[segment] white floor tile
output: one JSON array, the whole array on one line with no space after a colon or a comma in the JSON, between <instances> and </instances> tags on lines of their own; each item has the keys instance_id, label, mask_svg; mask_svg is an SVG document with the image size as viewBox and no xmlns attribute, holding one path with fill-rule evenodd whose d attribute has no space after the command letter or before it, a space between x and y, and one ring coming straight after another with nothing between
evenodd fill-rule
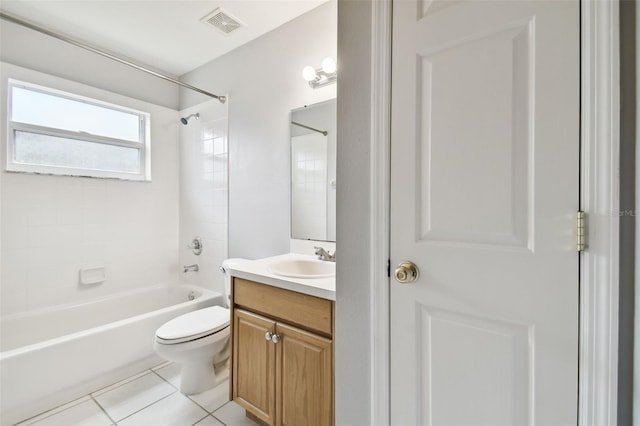
<instances>
[{"instance_id":1,"label":"white floor tile","mask_svg":"<svg viewBox=\"0 0 640 426\"><path fill-rule=\"evenodd\" d=\"M139 373L120 381L91 393L91 395L96 396L107 392L111 390L133 381L150 373L148 370L142 371L144 372Z\"/></svg>"},{"instance_id":2,"label":"white floor tile","mask_svg":"<svg viewBox=\"0 0 640 426\"><path fill-rule=\"evenodd\" d=\"M192 401L180 393L177 392L118 422L118 426L190 426L207 416L208 413Z\"/></svg>"},{"instance_id":3,"label":"white floor tile","mask_svg":"<svg viewBox=\"0 0 640 426\"><path fill-rule=\"evenodd\" d=\"M154 371L165 367L166 366L173 364L173 362L171 361L166 361L159 364L154 367L152 367L152 371L153 369Z\"/></svg>"},{"instance_id":4,"label":"white floor tile","mask_svg":"<svg viewBox=\"0 0 640 426\"><path fill-rule=\"evenodd\" d=\"M203 419L194 425L195 426L225 426L225 425L213 417L211 416L207 416L207 417Z\"/></svg>"},{"instance_id":5,"label":"white floor tile","mask_svg":"<svg viewBox=\"0 0 640 426\"><path fill-rule=\"evenodd\" d=\"M256 426L256 423L246 417L246 412L242 407L235 403L231 401L213 413L214 416L221 421L226 425L231 426Z\"/></svg>"},{"instance_id":6,"label":"white floor tile","mask_svg":"<svg viewBox=\"0 0 640 426\"><path fill-rule=\"evenodd\" d=\"M41 426L110 426L113 422L109 418L95 402L88 396L42 414L25 422L21 423L16 426L24 426L28 425Z\"/></svg>"},{"instance_id":7,"label":"white floor tile","mask_svg":"<svg viewBox=\"0 0 640 426\"><path fill-rule=\"evenodd\" d=\"M116 422L134 413L172 393L177 392L175 388L163 380L155 374L149 372L146 374L138 377L134 380L125 382L118 386L112 386L94 394L92 394L95 399Z\"/></svg>"},{"instance_id":8,"label":"white floor tile","mask_svg":"<svg viewBox=\"0 0 640 426\"><path fill-rule=\"evenodd\" d=\"M229 380L225 380L215 387L199 394L189 395L187 396L196 402L210 413L213 412L225 404L229 401Z\"/></svg>"},{"instance_id":9,"label":"white floor tile","mask_svg":"<svg viewBox=\"0 0 640 426\"><path fill-rule=\"evenodd\" d=\"M169 382L178 389L180 388L180 372L181 368L180 364L169 363L153 369L153 371Z\"/></svg>"}]
</instances>

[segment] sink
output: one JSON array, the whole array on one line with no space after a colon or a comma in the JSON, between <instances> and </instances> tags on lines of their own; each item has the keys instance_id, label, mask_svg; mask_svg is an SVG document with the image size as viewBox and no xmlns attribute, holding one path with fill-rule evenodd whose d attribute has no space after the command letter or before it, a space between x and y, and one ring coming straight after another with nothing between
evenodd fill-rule
<instances>
[{"instance_id":1,"label":"sink","mask_svg":"<svg viewBox=\"0 0 640 426\"><path fill-rule=\"evenodd\" d=\"M335 275L335 263L332 262L308 259L280 259L270 263L268 267L269 272L277 275L294 278L303 278L307 279L316 278L327 278Z\"/></svg>"}]
</instances>

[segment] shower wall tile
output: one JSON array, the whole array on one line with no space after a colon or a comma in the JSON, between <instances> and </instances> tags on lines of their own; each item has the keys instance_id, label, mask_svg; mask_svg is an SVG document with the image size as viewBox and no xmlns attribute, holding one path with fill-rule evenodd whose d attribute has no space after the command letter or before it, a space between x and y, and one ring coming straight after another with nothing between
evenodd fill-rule
<instances>
[{"instance_id":1,"label":"shower wall tile","mask_svg":"<svg viewBox=\"0 0 640 426\"><path fill-rule=\"evenodd\" d=\"M197 263L200 271L181 274L181 281L198 285L220 292L224 292L224 277L219 270L222 261L227 258L228 248L227 233L228 215L227 211L228 185L227 103L223 105L216 101L211 101L183 111L183 115L200 112L200 121L190 121L188 125L183 127L181 134L180 223L180 260L182 265ZM195 256L187 246L196 235L202 238L204 250L200 256Z\"/></svg>"},{"instance_id":2,"label":"shower wall tile","mask_svg":"<svg viewBox=\"0 0 640 426\"><path fill-rule=\"evenodd\" d=\"M178 282L179 184L179 138L181 125L177 111L108 93L107 99L151 113L151 144L152 182L144 182L0 172L0 314L4 316L25 311L80 301L146 286ZM80 285L79 280L80 268L102 264L106 269L107 281L96 285ZM95 97L100 98L105 92L65 80L60 80L62 90L73 91L72 86L95 91ZM38 84L33 77L41 74L25 70L25 80Z\"/></svg>"}]
</instances>

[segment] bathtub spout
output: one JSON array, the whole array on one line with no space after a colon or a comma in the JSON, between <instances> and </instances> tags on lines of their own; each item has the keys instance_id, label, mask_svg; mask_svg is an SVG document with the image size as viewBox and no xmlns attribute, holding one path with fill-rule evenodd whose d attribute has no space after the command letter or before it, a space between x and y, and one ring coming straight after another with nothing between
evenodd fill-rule
<instances>
[{"instance_id":1,"label":"bathtub spout","mask_svg":"<svg viewBox=\"0 0 640 426\"><path fill-rule=\"evenodd\" d=\"M183 272L186 273L192 271L196 272L199 271L199 265L197 264L193 264L191 265L187 265L183 266Z\"/></svg>"}]
</instances>

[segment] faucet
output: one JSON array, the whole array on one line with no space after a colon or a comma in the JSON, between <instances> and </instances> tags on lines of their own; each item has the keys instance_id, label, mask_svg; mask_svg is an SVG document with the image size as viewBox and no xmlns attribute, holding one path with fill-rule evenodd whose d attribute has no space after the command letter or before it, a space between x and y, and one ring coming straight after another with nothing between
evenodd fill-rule
<instances>
[{"instance_id":1,"label":"faucet","mask_svg":"<svg viewBox=\"0 0 640 426\"><path fill-rule=\"evenodd\" d=\"M199 271L199 265L197 264L193 264L191 265L187 265L183 266L183 272L186 273L192 271L196 272Z\"/></svg>"},{"instance_id":2,"label":"faucet","mask_svg":"<svg viewBox=\"0 0 640 426\"><path fill-rule=\"evenodd\" d=\"M335 262L336 262L336 251L334 250L333 254L331 254L321 247L314 247L315 251L315 254L319 257L317 258L324 261Z\"/></svg>"}]
</instances>

